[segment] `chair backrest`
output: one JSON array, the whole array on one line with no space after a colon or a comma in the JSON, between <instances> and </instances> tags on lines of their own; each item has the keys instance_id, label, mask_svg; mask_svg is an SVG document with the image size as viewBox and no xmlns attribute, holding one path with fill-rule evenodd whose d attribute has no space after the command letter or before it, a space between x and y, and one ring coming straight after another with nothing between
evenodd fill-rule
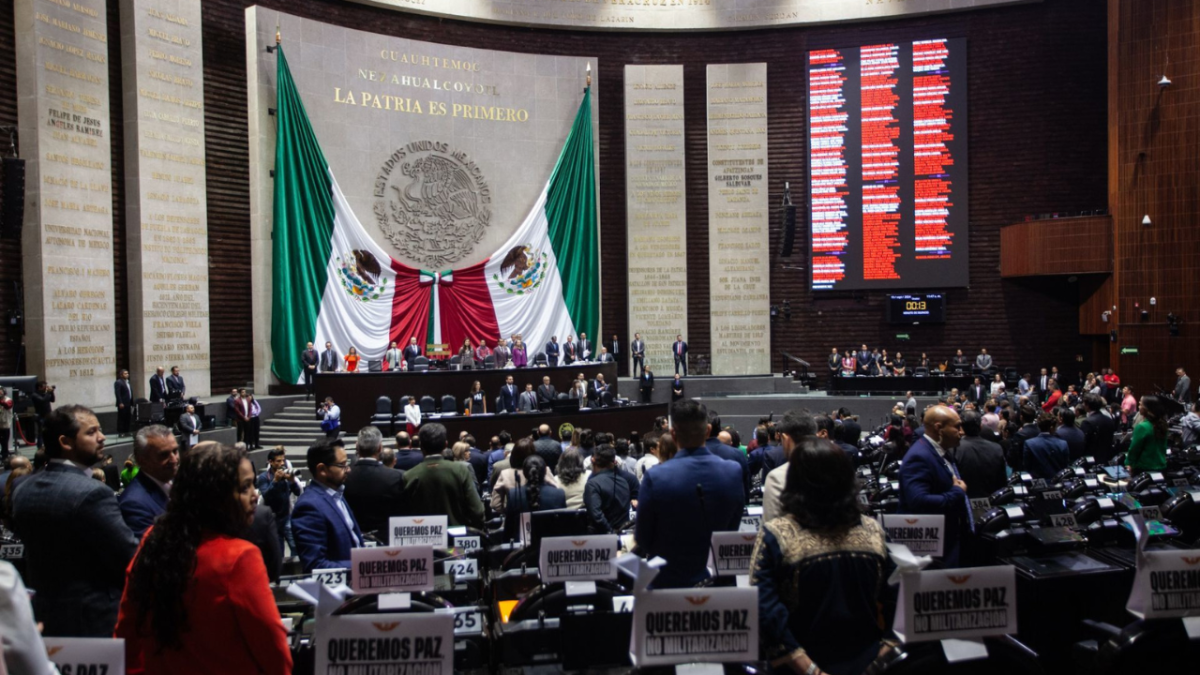
<instances>
[{"instance_id":1,"label":"chair backrest","mask_svg":"<svg viewBox=\"0 0 1200 675\"><path fill-rule=\"evenodd\" d=\"M914 370L914 375L922 377L929 375L929 368L917 366Z\"/></svg>"},{"instance_id":2,"label":"chair backrest","mask_svg":"<svg viewBox=\"0 0 1200 675\"><path fill-rule=\"evenodd\" d=\"M559 400L569 400L570 397L568 393L562 392L561 392L556 395L556 399Z\"/></svg>"},{"instance_id":3,"label":"chair backrest","mask_svg":"<svg viewBox=\"0 0 1200 675\"><path fill-rule=\"evenodd\" d=\"M543 366L547 365L548 361L546 354L543 352L538 352L534 357L534 364L537 365Z\"/></svg>"},{"instance_id":4,"label":"chair backrest","mask_svg":"<svg viewBox=\"0 0 1200 675\"><path fill-rule=\"evenodd\" d=\"M440 412L445 413L450 413L457 412L457 402L455 396L447 394L442 397Z\"/></svg>"},{"instance_id":5,"label":"chair backrest","mask_svg":"<svg viewBox=\"0 0 1200 675\"><path fill-rule=\"evenodd\" d=\"M1097 659L1098 671L1102 673L1163 673L1191 671L1200 660L1200 641L1189 640L1183 624L1180 620L1160 620L1154 621L1138 620L1125 627L1118 636L1101 645Z\"/></svg>"},{"instance_id":6,"label":"chair backrest","mask_svg":"<svg viewBox=\"0 0 1200 675\"><path fill-rule=\"evenodd\" d=\"M502 397L499 395L497 395L494 400L495 406L492 410L492 412L500 412L502 405Z\"/></svg>"},{"instance_id":7,"label":"chair backrest","mask_svg":"<svg viewBox=\"0 0 1200 675\"><path fill-rule=\"evenodd\" d=\"M457 366L461 364L462 359L461 355L456 354L451 356L448 363L452 366Z\"/></svg>"},{"instance_id":8,"label":"chair backrest","mask_svg":"<svg viewBox=\"0 0 1200 675\"><path fill-rule=\"evenodd\" d=\"M392 400L387 396L381 396L376 399L375 410L375 414L391 415L392 411Z\"/></svg>"},{"instance_id":9,"label":"chair backrest","mask_svg":"<svg viewBox=\"0 0 1200 675\"><path fill-rule=\"evenodd\" d=\"M495 355L490 354L484 358L483 362L483 366L488 369L492 369L495 368L495 362L496 364Z\"/></svg>"},{"instance_id":10,"label":"chair backrest","mask_svg":"<svg viewBox=\"0 0 1200 675\"><path fill-rule=\"evenodd\" d=\"M413 358L413 363L416 367L421 365L428 366L429 364L429 359L422 355Z\"/></svg>"},{"instance_id":11,"label":"chair backrest","mask_svg":"<svg viewBox=\"0 0 1200 675\"><path fill-rule=\"evenodd\" d=\"M383 372L383 360L367 360L367 368L368 372Z\"/></svg>"},{"instance_id":12,"label":"chair backrest","mask_svg":"<svg viewBox=\"0 0 1200 675\"><path fill-rule=\"evenodd\" d=\"M421 397L419 405L422 413L436 413L435 402L432 396L426 395Z\"/></svg>"}]
</instances>

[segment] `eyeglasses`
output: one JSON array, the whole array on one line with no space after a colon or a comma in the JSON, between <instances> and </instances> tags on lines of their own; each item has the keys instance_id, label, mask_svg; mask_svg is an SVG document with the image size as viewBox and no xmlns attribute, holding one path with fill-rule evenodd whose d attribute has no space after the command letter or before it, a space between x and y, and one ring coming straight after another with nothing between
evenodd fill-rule
<instances>
[{"instance_id":1,"label":"eyeglasses","mask_svg":"<svg viewBox=\"0 0 1200 675\"><path fill-rule=\"evenodd\" d=\"M327 466L331 468L335 467L340 468L344 470L348 468L349 465L349 461L343 461L345 462L328 464Z\"/></svg>"}]
</instances>

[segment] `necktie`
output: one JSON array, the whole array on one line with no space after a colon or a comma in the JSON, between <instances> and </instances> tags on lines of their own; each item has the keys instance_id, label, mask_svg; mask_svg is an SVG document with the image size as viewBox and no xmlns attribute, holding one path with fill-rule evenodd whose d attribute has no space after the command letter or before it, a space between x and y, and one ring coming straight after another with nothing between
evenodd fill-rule
<instances>
[{"instance_id":1,"label":"necktie","mask_svg":"<svg viewBox=\"0 0 1200 675\"><path fill-rule=\"evenodd\" d=\"M964 501L968 517L967 520L971 533L975 532L973 514L973 510L970 503L970 499L964 494ZM942 458L954 478L961 480L960 476L955 465L947 460L946 458Z\"/></svg>"}]
</instances>

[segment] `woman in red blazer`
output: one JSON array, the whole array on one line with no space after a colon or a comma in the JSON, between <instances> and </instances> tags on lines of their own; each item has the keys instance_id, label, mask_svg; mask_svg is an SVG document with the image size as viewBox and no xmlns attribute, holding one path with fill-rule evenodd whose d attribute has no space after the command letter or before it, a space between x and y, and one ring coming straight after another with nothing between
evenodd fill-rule
<instances>
[{"instance_id":1,"label":"woman in red blazer","mask_svg":"<svg viewBox=\"0 0 1200 675\"><path fill-rule=\"evenodd\" d=\"M244 452L212 442L199 444L182 458L165 513L146 534L129 569L114 636L126 639L127 674L166 675L213 674L232 675L291 675L292 660L285 630L270 589L266 570L259 548L240 537L252 520L258 497L253 469Z\"/></svg>"}]
</instances>

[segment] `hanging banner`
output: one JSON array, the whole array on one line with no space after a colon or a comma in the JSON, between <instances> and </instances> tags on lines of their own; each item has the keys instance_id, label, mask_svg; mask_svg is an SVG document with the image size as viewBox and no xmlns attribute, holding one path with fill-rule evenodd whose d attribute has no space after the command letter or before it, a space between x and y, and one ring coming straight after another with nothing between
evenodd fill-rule
<instances>
[{"instance_id":1,"label":"hanging banner","mask_svg":"<svg viewBox=\"0 0 1200 675\"><path fill-rule=\"evenodd\" d=\"M386 673L390 675L453 675L454 640L453 635L455 618L453 614L426 613L404 613L406 614L330 615L319 618L315 638L316 662L315 673L322 675L354 675L358 673Z\"/></svg>"},{"instance_id":2,"label":"hanging banner","mask_svg":"<svg viewBox=\"0 0 1200 675\"><path fill-rule=\"evenodd\" d=\"M638 595L635 604L631 651L638 667L703 662L708 663L757 661L759 648L758 590L753 588L706 588L651 591Z\"/></svg>"},{"instance_id":3,"label":"hanging banner","mask_svg":"<svg viewBox=\"0 0 1200 675\"><path fill-rule=\"evenodd\" d=\"M973 639L987 636L1017 633L1017 606L1015 568L1011 565L978 568L923 571L901 576L899 597L895 618L894 631L905 643L949 639Z\"/></svg>"}]
</instances>

